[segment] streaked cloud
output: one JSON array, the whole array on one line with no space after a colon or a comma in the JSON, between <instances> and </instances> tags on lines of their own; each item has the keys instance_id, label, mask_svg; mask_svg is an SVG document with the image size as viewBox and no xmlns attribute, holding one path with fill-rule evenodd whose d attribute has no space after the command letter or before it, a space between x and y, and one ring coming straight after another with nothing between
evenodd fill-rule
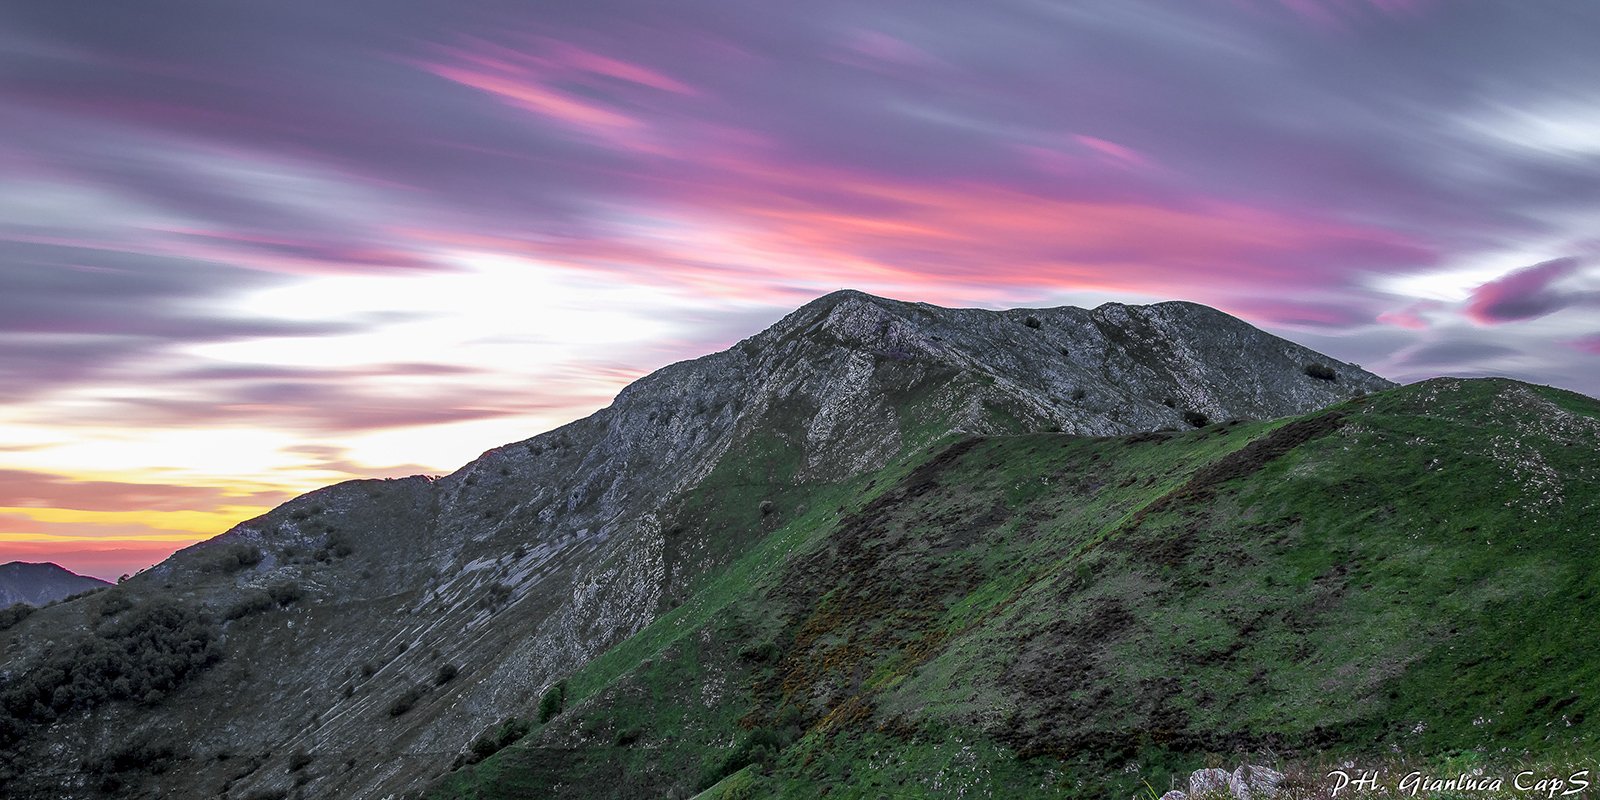
<instances>
[{"instance_id":1,"label":"streaked cloud","mask_svg":"<svg viewBox=\"0 0 1600 800\"><path fill-rule=\"evenodd\" d=\"M218 512L352 476L449 470L482 450L582 416L649 369L731 344L820 293L847 285L914 300L979 306L1179 298L1202 301L1397 378L1494 371L1600 394L1593 321L1600 158L1593 134L1600 8L1571 0L1525 5L1404 0L1220 0L1206 3L1052 2L760 5L701 0L668 6L631 0L527 4L400 2L382 8L292 0L271 4L110 4L87 16L59 3L13 4L0 13L0 454L7 486L77 514ZM137 535L188 535L174 517L45 519L37 511L12 518L0 541L109 563L162 553ZM71 537L76 523L93 548L16 537ZM106 508L75 509L100 491Z\"/></svg>"}]
</instances>

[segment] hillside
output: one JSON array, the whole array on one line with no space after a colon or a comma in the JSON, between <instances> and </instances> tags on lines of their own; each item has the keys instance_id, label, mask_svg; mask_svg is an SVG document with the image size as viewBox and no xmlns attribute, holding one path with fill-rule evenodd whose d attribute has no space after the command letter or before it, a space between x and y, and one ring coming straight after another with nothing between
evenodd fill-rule
<instances>
[{"instance_id":1,"label":"hillside","mask_svg":"<svg viewBox=\"0 0 1600 800\"><path fill-rule=\"evenodd\" d=\"M95 578L76 574L53 563L28 563L15 561L0 565L0 609L19 604L38 606L64 599L72 595L91 590L111 586L108 582Z\"/></svg>"},{"instance_id":2,"label":"hillside","mask_svg":"<svg viewBox=\"0 0 1600 800\"><path fill-rule=\"evenodd\" d=\"M554 684L656 621L708 592L742 591L752 563L780 562L801 523L884 485L884 475L953 437L1055 431L1094 437L1190 427L1211 420L1279 418L1391 386L1388 382L1193 303L992 311L941 308L843 292L819 299L729 350L662 369L625 389L609 407L571 425L488 452L450 476L350 482L314 492L175 556L106 593L41 611L0 634L6 791L15 797L247 796L281 791L356 798L397 796L445 773L474 739L506 717L536 707Z\"/></svg>"},{"instance_id":3,"label":"hillside","mask_svg":"<svg viewBox=\"0 0 1600 800\"><path fill-rule=\"evenodd\" d=\"M590 797L726 797L1125 797L1222 754L1448 757L1471 751L1505 760L1595 752L1600 742L1600 667L1586 655L1591 620L1600 618L1600 553L1594 546L1600 509L1600 402L1506 380L1441 380L1400 388L1285 420L1106 438L1051 434L958 438L869 477L788 522L719 580L565 681L565 710L500 752L447 778L433 798Z\"/></svg>"}]
</instances>

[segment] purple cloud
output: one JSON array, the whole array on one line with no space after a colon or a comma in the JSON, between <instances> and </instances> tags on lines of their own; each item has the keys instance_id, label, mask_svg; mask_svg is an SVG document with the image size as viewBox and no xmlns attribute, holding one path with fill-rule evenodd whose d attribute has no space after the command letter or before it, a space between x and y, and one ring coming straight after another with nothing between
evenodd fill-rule
<instances>
[{"instance_id":1,"label":"purple cloud","mask_svg":"<svg viewBox=\"0 0 1600 800\"><path fill-rule=\"evenodd\" d=\"M1485 324L1496 324L1533 319L1551 314L1582 300L1593 294L1561 290L1553 284L1575 273L1582 265L1577 258L1558 258L1518 270L1475 289L1467 306L1467 314L1476 321Z\"/></svg>"}]
</instances>

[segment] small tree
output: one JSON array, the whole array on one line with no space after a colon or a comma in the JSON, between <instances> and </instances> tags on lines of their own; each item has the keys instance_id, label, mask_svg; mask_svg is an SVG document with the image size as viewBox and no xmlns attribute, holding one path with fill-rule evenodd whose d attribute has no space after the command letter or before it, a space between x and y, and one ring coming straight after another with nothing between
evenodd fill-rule
<instances>
[{"instance_id":1,"label":"small tree","mask_svg":"<svg viewBox=\"0 0 1600 800\"><path fill-rule=\"evenodd\" d=\"M567 683L562 679L548 688L541 698L539 706L539 720L542 725L559 714L564 710L567 697Z\"/></svg>"}]
</instances>

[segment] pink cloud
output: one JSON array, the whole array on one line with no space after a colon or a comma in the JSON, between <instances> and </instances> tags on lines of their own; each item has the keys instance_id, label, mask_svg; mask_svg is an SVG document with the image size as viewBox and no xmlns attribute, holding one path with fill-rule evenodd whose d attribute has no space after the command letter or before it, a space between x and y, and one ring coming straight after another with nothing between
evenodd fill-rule
<instances>
[{"instance_id":1,"label":"pink cloud","mask_svg":"<svg viewBox=\"0 0 1600 800\"><path fill-rule=\"evenodd\" d=\"M1493 281L1483 284L1473 291L1466 310L1467 315L1478 323L1490 325L1538 318L1567 307L1578 299L1578 295L1563 292L1552 286L1559 280L1576 272L1581 265L1576 258L1558 258L1515 271Z\"/></svg>"},{"instance_id":2,"label":"pink cloud","mask_svg":"<svg viewBox=\"0 0 1600 800\"><path fill-rule=\"evenodd\" d=\"M1430 322L1423 312L1440 308L1440 303L1429 301L1423 301L1411 304L1403 308L1384 312L1379 314L1376 319L1381 323L1411 330L1421 330L1430 327Z\"/></svg>"},{"instance_id":3,"label":"pink cloud","mask_svg":"<svg viewBox=\"0 0 1600 800\"><path fill-rule=\"evenodd\" d=\"M806 285L874 288L939 301L969 302L976 296L1002 297L1039 289L1092 289L1168 295L1179 285L1193 298L1219 301L1258 290L1261 282L1299 290L1344 286L1359 272L1414 270L1436 263L1437 254L1426 244L1381 228L1205 198L1171 202L1133 198L1119 201L1061 198L989 184L918 181L808 166L788 166L759 153L699 157L701 181L652 185L658 191L638 213L653 224L558 237L497 236L445 230L405 232L413 238L520 255L572 268L626 274L631 280L676 284L709 294L776 303L787 302L797 273Z\"/></svg>"},{"instance_id":4,"label":"pink cloud","mask_svg":"<svg viewBox=\"0 0 1600 800\"><path fill-rule=\"evenodd\" d=\"M890 65L923 69L940 66L939 60L920 48L903 39L876 30L860 30L852 33L845 45L850 55L841 60L845 63L867 66ZM866 63L854 56L865 57Z\"/></svg>"},{"instance_id":5,"label":"pink cloud","mask_svg":"<svg viewBox=\"0 0 1600 800\"><path fill-rule=\"evenodd\" d=\"M1083 135L1074 135L1074 139L1080 144L1116 161L1126 165L1141 167L1148 167L1152 164L1145 156L1130 148L1113 142L1095 137Z\"/></svg>"},{"instance_id":6,"label":"pink cloud","mask_svg":"<svg viewBox=\"0 0 1600 800\"><path fill-rule=\"evenodd\" d=\"M1600 355L1600 333L1589 335L1567 342L1569 346L1584 352L1596 355Z\"/></svg>"},{"instance_id":7,"label":"pink cloud","mask_svg":"<svg viewBox=\"0 0 1600 800\"><path fill-rule=\"evenodd\" d=\"M470 38L465 47L443 48L439 60L414 63L418 67L441 78L489 94L500 101L589 135L598 136L616 147L643 152L657 152L660 146L647 135L647 124L637 112L644 99L636 90L694 97L698 91L658 71L557 40L535 36L525 50Z\"/></svg>"}]
</instances>

